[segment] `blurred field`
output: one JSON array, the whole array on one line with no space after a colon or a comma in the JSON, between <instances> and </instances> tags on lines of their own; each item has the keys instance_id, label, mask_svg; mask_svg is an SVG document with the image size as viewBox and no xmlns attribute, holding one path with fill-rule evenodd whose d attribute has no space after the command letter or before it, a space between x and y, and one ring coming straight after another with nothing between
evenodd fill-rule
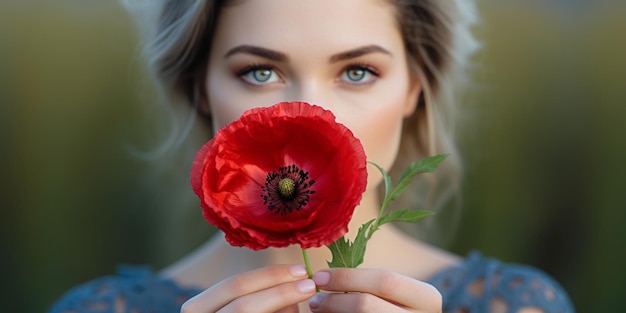
<instances>
[{"instance_id":1,"label":"blurred field","mask_svg":"<svg viewBox=\"0 0 626 313\"><path fill-rule=\"evenodd\" d=\"M140 68L133 25L116 1L27 1L7 0L0 2L0 194L0 242L3 250L0 259L0 312L42 312L67 289L79 283L114 272L118 263L149 264L158 270L204 241L211 234L189 194L187 173L191 159L173 157L171 163L156 174L152 163L133 156L128 146L143 149L156 146L170 129L163 107L151 104L156 100ZM558 279L572 296L579 312L612 312L622 307L621 296L626 275L623 263L626 214L626 165L626 122L626 5L616 1L583 2L531 1L483 1L480 6L483 22L477 31L484 48L477 57L476 84L466 97L466 117L460 126L459 138L467 172L462 222L450 249L462 255L475 248L502 260L536 265ZM196 147L198 142L186 142L185 147Z\"/></svg>"}]
</instances>

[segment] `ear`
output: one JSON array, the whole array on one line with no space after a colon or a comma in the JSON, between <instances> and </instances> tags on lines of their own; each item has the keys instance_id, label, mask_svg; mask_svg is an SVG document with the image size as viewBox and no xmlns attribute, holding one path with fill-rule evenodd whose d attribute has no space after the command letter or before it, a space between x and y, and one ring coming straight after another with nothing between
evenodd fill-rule
<instances>
[{"instance_id":1,"label":"ear","mask_svg":"<svg viewBox=\"0 0 626 313\"><path fill-rule=\"evenodd\" d=\"M408 117L412 115L415 111L418 104L419 96L421 94L422 88L419 78L415 75L411 75L409 83L409 89L407 93L406 103L405 104L404 117Z\"/></svg>"}]
</instances>

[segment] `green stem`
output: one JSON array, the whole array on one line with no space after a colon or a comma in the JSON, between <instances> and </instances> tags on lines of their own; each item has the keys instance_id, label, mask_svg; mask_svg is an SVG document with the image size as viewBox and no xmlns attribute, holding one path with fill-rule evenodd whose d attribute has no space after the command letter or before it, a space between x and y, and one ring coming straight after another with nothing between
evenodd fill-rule
<instances>
[{"instance_id":1,"label":"green stem","mask_svg":"<svg viewBox=\"0 0 626 313\"><path fill-rule=\"evenodd\" d=\"M312 279L313 274L312 271L310 264L310 263L306 249L301 249L307 273L309 279ZM320 289L316 287L316 292L320 293Z\"/></svg>"},{"instance_id":2,"label":"green stem","mask_svg":"<svg viewBox=\"0 0 626 313\"><path fill-rule=\"evenodd\" d=\"M307 273L307 274L310 280L312 277L312 271L309 260L308 255L306 249L301 249Z\"/></svg>"},{"instance_id":3,"label":"green stem","mask_svg":"<svg viewBox=\"0 0 626 313\"><path fill-rule=\"evenodd\" d=\"M378 215L374 222L370 227L370 229L367 234L367 240L371 239L372 235L376 231L380 228L380 222L385 212L390 201L391 201L389 196L387 195L386 195L384 200L378 213Z\"/></svg>"}]
</instances>

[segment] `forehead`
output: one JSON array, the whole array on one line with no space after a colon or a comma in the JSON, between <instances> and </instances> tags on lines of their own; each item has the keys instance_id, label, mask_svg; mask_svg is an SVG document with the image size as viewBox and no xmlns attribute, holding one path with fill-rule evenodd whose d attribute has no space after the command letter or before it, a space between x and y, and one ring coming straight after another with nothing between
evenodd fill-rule
<instances>
[{"instance_id":1,"label":"forehead","mask_svg":"<svg viewBox=\"0 0 626 313\"><path fill-rule=\"evenodd\" d=\"M264 46L288 50L294 48L320 50L324 46L349 49L361 45L374 43L389 47L402 41L395 18L394 9L388 2L380 0L246 0L237 2L223 8L218 21L214 40L217 47L221 46L225 48L243 44Z\"/></svg>"}]
</instances>

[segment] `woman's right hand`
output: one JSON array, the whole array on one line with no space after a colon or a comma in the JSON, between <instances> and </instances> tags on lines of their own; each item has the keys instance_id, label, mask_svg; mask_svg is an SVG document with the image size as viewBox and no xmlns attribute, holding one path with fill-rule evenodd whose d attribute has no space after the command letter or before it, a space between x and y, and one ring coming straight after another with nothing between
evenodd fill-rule
<instances>
[{"instance_id":1,"label":"woman's right hand","mask_svg":"<svg viewBox=\"0 0 626 313\"><path fill-rule=\"evenodd\" d=\"M305 267L301 265L273 265L233 276L218 283L185 302L181 308L181 313L246 312L298 312L297 304L310 298L315 294L315 283L307 275Z\"/></svg>"}]
</instances>

